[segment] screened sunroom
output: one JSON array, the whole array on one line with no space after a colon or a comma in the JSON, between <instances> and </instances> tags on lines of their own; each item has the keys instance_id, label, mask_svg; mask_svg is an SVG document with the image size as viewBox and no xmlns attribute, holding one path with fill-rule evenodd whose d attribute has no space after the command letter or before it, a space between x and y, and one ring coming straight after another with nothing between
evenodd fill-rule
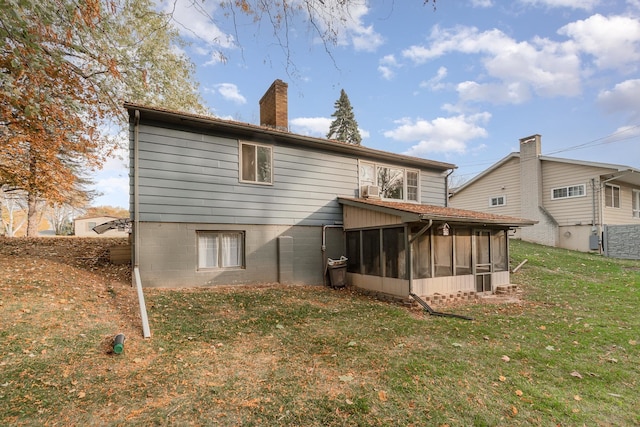
<instances>
[{"instance_id":1,"label":"screened sunroom","mask_svg":"<svg viewBox=\"0 0 640 427\"><path fill-rule=\"evenodd\" d=\"M510 284L508 231L512 228L531 225L533 221L523 219L429 205L383 201L379 199L362 199L340 198L339 202L343 205L344 228L346 233L347 279L350 284L359 288L399 297L408 297L411 293L421 296L454 294L458 292L492 293L497 286Z\"/></svg>"}]
</instances>

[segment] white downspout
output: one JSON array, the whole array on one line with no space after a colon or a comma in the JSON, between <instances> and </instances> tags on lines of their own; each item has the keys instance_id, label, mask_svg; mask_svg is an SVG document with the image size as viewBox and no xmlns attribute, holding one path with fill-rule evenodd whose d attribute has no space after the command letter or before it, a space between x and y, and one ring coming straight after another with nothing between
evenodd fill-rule
<instances>
[{"instance_id":1,"label":"white downspout","mask_svg":"<svg viewBox=\"0 0 640 427\"><path fill-rule=\"evenodd\" d=\"M134 225L133 229L134 235L134 266L133 270L139 303L144 338L149 338L151 335L144 296L142 286L139 270L139 249L140 245L139 226L139 129L140 115L139 110L135 110L134 123Z\"/></svg>"}]
</instances>

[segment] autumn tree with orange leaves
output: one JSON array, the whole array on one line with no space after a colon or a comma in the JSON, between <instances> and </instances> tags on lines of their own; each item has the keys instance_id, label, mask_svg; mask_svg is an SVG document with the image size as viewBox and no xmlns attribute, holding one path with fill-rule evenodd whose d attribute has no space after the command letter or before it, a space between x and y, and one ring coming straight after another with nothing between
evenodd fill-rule
<instances>
[{"instance_id":1,"label":"autumn tree with orange leaves","mask_svg":"<svg viewBox=\"0 0 640 427\"><path fill-rule=\"evenodd\" d=\"M177 31L167 24L168 17L154 11L152 2L145 0L0 0L0 33L3 43L0 53L0 184L6 191L17 190L28 193L28 236L37 235L36 201L44 200L52 204L61 203L85 191L86 173L99 168L120 143L109 132L125 118L121 105L124 100L196 112L205 112L193 75L193 64L172 47L181 44Z\"/></svg>"}]
</instances>

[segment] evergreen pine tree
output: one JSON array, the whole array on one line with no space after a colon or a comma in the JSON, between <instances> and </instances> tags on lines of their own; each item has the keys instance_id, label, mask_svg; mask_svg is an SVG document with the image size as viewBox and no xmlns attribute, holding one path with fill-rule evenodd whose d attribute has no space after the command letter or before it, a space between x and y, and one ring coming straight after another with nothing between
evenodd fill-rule
<instances>
[{"instance_id":1,"label":"evergreen pine tree","mask_svg":"<svg viewBox=\"0 0 640 427\"><path fill-rule=\"evenodd\" d=\"M355 119L352 107L346 93L343 88L341 91L340 98L335 102L334 106L336 110L331 116L335 118L332 122L327 137L329 139L333 139L357 145L360 145L362 139L358 129L358 125Z\"/></svg>"}]
</instances>

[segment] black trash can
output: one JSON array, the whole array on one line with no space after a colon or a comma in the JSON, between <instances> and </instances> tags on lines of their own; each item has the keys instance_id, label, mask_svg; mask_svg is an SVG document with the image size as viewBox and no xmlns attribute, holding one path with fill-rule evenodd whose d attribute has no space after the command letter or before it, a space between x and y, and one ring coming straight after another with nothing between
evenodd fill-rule
<instances>
[{"instance_id":1,"label":"black trash can","mask_svg":"<svg viewBox=\"0 0 640 427\"><path fill-rule=\"evenodd\" d=\"M341 288L346 286L346 282L347 258L343 256L340 259L336 260L328 258L327 263L327 267L329 275L330 286L334 288Z\"/></svg>"}]
</instances>

